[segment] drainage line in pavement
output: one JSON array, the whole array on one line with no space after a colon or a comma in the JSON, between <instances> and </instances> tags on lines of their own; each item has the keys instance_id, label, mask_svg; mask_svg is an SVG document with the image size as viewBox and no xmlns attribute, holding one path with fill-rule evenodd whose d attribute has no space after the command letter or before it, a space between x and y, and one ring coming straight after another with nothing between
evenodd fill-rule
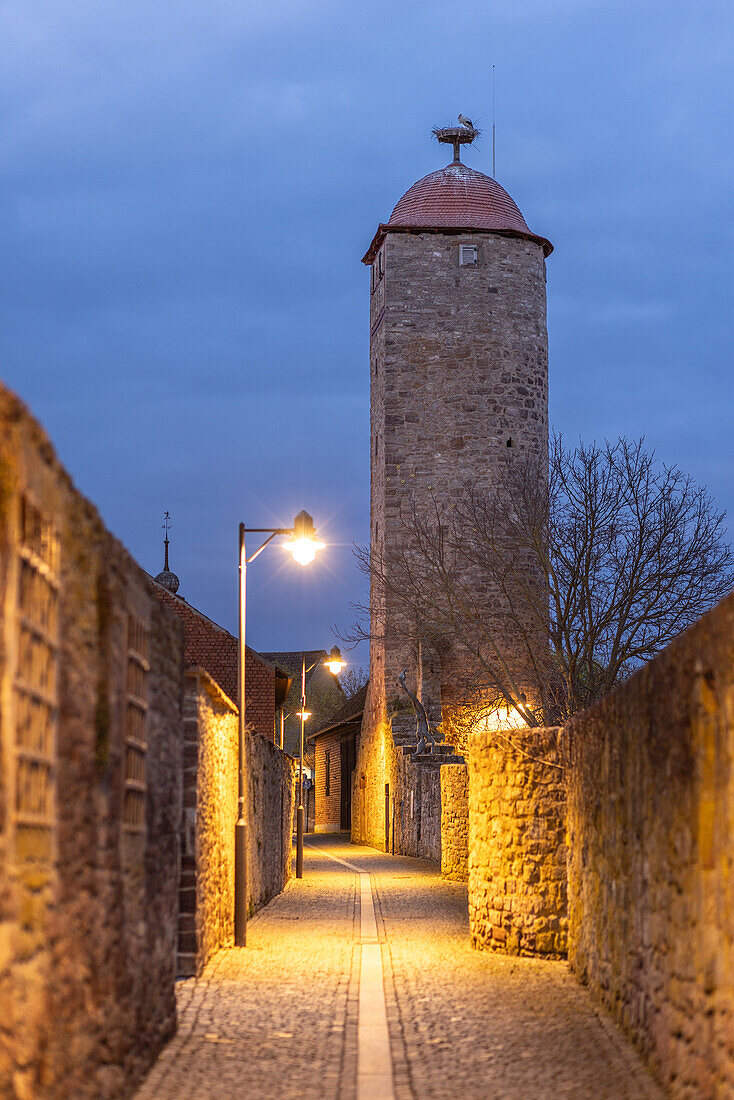
<instances>
[{"instance_id":1,"label":"drainage line in pavement","mask_svg":"<svg viewBox=\"0 0 734 1100\"><path fill-rule=\"evenodd\" d=\"M357 1075L357 1100L394 1100L393 1072L385 996L381 947L378 938L373 895L370 875L352 864L320 849L312 849L353 871L359 876L360 904L360 948L361 952L359 986Z\"/></svg>"},{"instance_id":2,"label":"drainage line in pavement","mask_svg":"<svg viewBox=\"0 0 734 1100\"><path fill-rule=\"evenodd\" d=\"M360 873L360 894L361 908L360 931L361 952L358 1025L357 1100L391 1100L394 1096L391 1052L384 989L381 949L378 939L371 883L369 874Z\"/></svg>"}]
</instances>

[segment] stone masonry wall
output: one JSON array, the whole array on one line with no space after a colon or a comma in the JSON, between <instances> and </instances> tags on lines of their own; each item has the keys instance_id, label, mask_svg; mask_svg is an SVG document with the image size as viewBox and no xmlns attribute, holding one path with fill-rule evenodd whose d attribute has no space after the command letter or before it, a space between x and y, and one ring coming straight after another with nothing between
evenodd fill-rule
<instances>
[{"instance_id":1,"label":"stone masonry wall","mask_svg":"<svg viewBox=\"0 0 734 1100\"><path fill-rule=\"evenodd\" d=\"M249 829L248 840L248 908L250 915L266 904L283 889L291 876L292 860L292 842L296 801L296 762L264 737L248 736L248 785L247 800Z\"/></svg>"},{"instance_id":2,"label":"stone masonry wall","mask_svg":"<svg viewBox=\"0 0 734 1100\"><path fill-rule=\"evenodd\" d=\"M389 806L397 798L398 811L404 815L404 799L398 776L402 774L402 754L395 749L389 722L386 717L384 703L384 686L378 678L369 682L362 724L356 765L353 776L352 799L352 840L387 851L386 791ZM380 643L373 640L370 645L372 662L375 658L373 651ZM402 853L402 848L396 847L396 852ZM400 828L397 837L402 835Z\"/></svg>"},{"instance_id":3,"label":"stone masonry wall","mask_svg":"<svg viewBox=\"0 0 734 1100\"><path fill-rule=\"evenodd\" d=\"M402 503L410 496L423 512L451 503L464 484L492 487L495 470L507 461L532 456L543 461L548 447L546 291L544 254L539 243L487 233L389 233L382 247L385 274L371 295L372 511L372 544L374 552L384 557L386 568L404 540L400 519ZM398 610L386 607L387 642L382 668L388 701L395 692L394 682L401 668L415 666L416 658L397 637ZM426 704L451 687L451 655L442 654L442 666L419 669ZM512 665L512 634L517 630L499 595L495 600L498 633L507 639L507 657ZM478 245L478 265L459 267L460 244ZM516 664L525 652L518 643Z\"/></svg>"},{"instance_id":4,"label":"stone masonry wall","mask_svg":"<svg viewBox=\"0 0 734 1100\"><path fill-rule=\"evenodd\" d=\"M214 950L232 943L234 902L234 824L237 818L238 721L237 708L203 669L187 669L184 705L186 736L184 747L184 813L182 869L180 896L178 971L180 975L199 974Z\"/></svg>"},{"instance_id":5,"label":"stone masonry wall","mask_svg":"<svg viewBox=\"0 0 734 1100\"><path fill-rule=\"evenodd\" d=\"M545 263L542 246L532 241L485 233L389 232L376 255L371 274L370 325L371 435L371 553L389 569L405 540L400 509L410 497L423 512L450 506L465 482L490 487L499 464L530 456L543 461L548 445ZM396 678L403 667L430 712L442 707L448 719L460 656L443 652L440 664L433 653L416 653L409 639L412 624L401 622L400 609L373 587L371 602L370 687L362 725L353 799L353 834L364 842L386 847L385 789L403 817L396 835L411 843L414 832L405 818L410 791L402 788L402 757L394 751L387 716L398 693ZM497 635L507 639L506 658L523 684L524 649L500 595L487 593L487 604L494 609ZM460 244L478 245L478 265L459 267Z\"/></svg>"},{"instance_id":6,"label":"stone masonry wall","mask_svg":"<svg viewBox=\"0 0 734 1100\"><path fill-rule=\"evenodd\" d=\"M183 680L183 639L180 624L151 594L148 578L104 527L94 508L73 487L42 430L14 396L0 388L0 1095L18 1100L115 1100L129 1096L175 1027L174 971L181 785L180 715Z\"/></svg>"},{"instance_id":7,"label":"stone masonry wall","mask_svg":"<svg viewBox=\"0 0 734 1100\"><path fill-rule=\"evenodd\" d=\"M184 806L180 900L178 973L182 976L200 974L209 956L221 946L232 946L234 931L234 837L238 808L238 708L203 668L187 669L184 705ZM290 876L295 764L291 758L260 737L248 734L248 912L253 913L283 889Z\"/></svg>"},{"instance_id":8,"label":"stone masonry wall","mask_svg":"<svg viewBox=\"0 0 734 1100\"><path fill-rule=\"evenodd\" d=\"M429 859L437 863L441 861L441 768L437 765L412 762L394 745L389 720L380 717L380 681L374 687L369 684L361 735L368 731L370 740L365 748L360 744L352 785L352 840L394 853Z\"/></svg>"},{"instance_id":9,"label":"stone masonry wall","mask_svg":"<svg viewBox=\"0 0 734 1100\"><path fill-rule=\"evenodd\" d=\"M448 764L441 767L440 772L441 800L441 870L444 877L458 881L466 881L468 877L468 859L469 849L468 834L469 828L468 799L469 787L468 768L466 764Z\"/></svg>"},{"instance_id":10,"label":"stone masonry wall","mask_svg":"<svg viewBox=\"0 0 734 1100\"><path fill-rule=\"evenodd\" d=\"M564 956L567 944L565 813L565 777L562 765L561 732L557 729L528 729L504 732L486 731L473 733L469 764L469 911L471 940L474 947L515 955Z\"/></svg>"},{"instance_id":11,"label":"stone masonry wall","mask_svg":"<svg viewBox=\"0 0 734 1100\"><path fill-rule=\"evenodd\" d=\"M663 1085L677 1098L734 1096L734 669L734 596L730 596L628 681L569 724L569 960L576 973L638 1043Z\"/></svg>"},{"instance_id":12,"label":"stone masonry wall","mask_svg":"<svg viewBox=\"0 0 734 1100\"><path fill-rule=\"evenodd\" d=\"M391 828L390 850L406 855L430 860L437 863L441 863L441 773L443 769L438 766L411 762L405 757L401 757L396 768L397 782L390 806Z\"/></svg>"}]
</instances>

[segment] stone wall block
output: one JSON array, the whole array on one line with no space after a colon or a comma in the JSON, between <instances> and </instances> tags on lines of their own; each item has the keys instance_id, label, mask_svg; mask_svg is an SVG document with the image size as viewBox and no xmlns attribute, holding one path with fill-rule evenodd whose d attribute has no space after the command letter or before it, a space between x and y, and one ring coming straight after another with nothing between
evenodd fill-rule
<instances>
[{"instance_id":1,"label":"stone wall block","mask_svg":"<svg viewBox=\"0 0 734 1100\"><path fill-rule=\"evenodd\" d=\"M196 715L196 727L192 729L197 766L190 777L192 804L195 808L195 839L190 861L183 863L180 886L179 949L179 974L200 974L210 955L220 947L232 946L234 933L234 844L238 807L238 708L203 668L190 668L186 675L185 711ZM291 842L295 795L295 762L270 741L248 732L246 745L248 780L246 808L248 818L247 869L248 913L253 914L283 889L291 874ZM183 849L187 851L186 823L184 819ZM194 916L193 927L186 918L189 913Z\"/></svg>"},{"instance_id":2,"label":"stone wall block","mask_svg":"<svg viewBox=\"0 0 734 1100\"><path fill-rule=\"evenodd\" d=\"M13 395L0 387L0 910L0 1096L41 1100L119 1100L129 1096L175 1027L174 972L182 770L181 708L183 685L183 637L179 622L152 596L149 579L103 525L94 507L75 490L43 431Z\"/></svg>"},{"instance_id":3,"label":"stone wall block","mask_svg":"<svg viewBox=\"0 0 734 1100\"><path fill-rule=\"evenodd\" d=\"M569 850L569 961L575 972L634 1039L672 1097L734 1096L734 861L734 596L730 596L628 681L569 723L568 818Z\"/></svg>"},{"instance_id":4,"label":"stone wall block","mask_svg":"<svg viewBox=\"0 0 734 1100\"><path fill-rule=\"evenodd\" d=\"M565 777L562 762L561 732L555 728L477 733L470 749L468 776L469 915L471 940L475 947L513 955L539 955L556 958L565 956L567 943L565 812Z\"/></svg>"},{"instance_id":5,"label":"stone wall block","mask_svg":"<svg viewBox=\"0 0 734 1100\"><path fill-rule=\"evenodd\" d=\"M441 869L444 877L459 881L466 881L468 877L469 841L469 815L468 806L469 788L468 767L464 764L447 764L440 768L441 796Z\"/></svg>"}]
</instances>

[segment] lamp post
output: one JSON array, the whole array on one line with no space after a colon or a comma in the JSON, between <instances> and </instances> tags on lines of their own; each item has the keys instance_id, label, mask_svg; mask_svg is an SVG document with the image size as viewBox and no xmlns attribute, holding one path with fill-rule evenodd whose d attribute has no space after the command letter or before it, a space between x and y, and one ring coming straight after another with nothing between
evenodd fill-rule
<instances>
[{"instance_id":1,"label":"lamp post","mask_svg":"<svg viewBox=\"0 0 734 1100\"><path fill-rule=\"evenodd\" d=\"M300 721L300 738L298 798L296 835L296 878L302 878L303 872L304 809L303 804L303 767L305 722L310 715L306 708L306 676L305 653L302 653L301 700L301 708L298 714ZM308 671L315 666L311 665Z\"/></svg>"},{"instance_id":2,"label":"lamp post","mask_svg":"<svg viewBox=\"0 0 734 1100\"><path fill-rule=\"evenodd\" d=\"M314 560L317 551L326 545L317 540L312 517L302 510L295 518L292 528L246 528L242 522L239 526L239 645L238 798L238 818L235 828L235 878L234 937L236 946L246 946L247 900L247 827L245 811L246 752L246 588L247 568L278 535L288 536L288 541L283 544L297 562L305 566ZM248 533L268 535L256 551L248 557L246 551L246 537Z\"/></svg>"},{"instance_id":3,"label":"lamp post","mask_svg":"<svg viewBox=\"0 0 734 1100\"><path fill-rule=\"evenodd\" d=\"M301 703L301 708L298 714L301 720L300 733L299 790L299 801L297 811L296 846L296 878L303 878L303 848L304 826L303 785L304 735L305 722L311 713L306 710L306 674L319 663L315 661L307 670L305 662L305 652L302 652ZM324 664L336 676L346 664L342 657L338 647L332 647L330 654Z\"/></svg>"}]
</instances>

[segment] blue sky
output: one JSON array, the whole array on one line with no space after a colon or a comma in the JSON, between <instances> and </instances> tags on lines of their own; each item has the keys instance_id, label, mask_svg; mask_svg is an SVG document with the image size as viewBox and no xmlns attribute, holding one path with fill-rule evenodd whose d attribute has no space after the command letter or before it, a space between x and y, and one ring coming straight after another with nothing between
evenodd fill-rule
<instances>
[{"instance_id":1,"label":"blue sky","mask_svg":"<svg viewBox=\"0 0 734 1100\"><path fill-rule=\"evenodd\" d=\"M305 506L330 544L320 563L303 572L275 548L258 559L249 578L249 641L263 649L331 646L333 624L345 625L363 589L350 548L368 537L368 276L360 261L375 229L409 185L446 160L429 131L463 112L490 129L492 65L496 66L497 177L516 200L532 229L556 245L548 264L551 421L571 438L644 434L663 460L680 464L734 514L731 406L734 323L731 303L734 7L729 3L509 0L498 2L281 2L256 6L219 0L112 4L104 0L0 0L0 376L42 420L74 478L140 563L154 573L161 567L162 510L173 513L171 565L181 577L181 594L229 628L236 626L236 523L284 525ZM489 134L464 159L491 173Z\"/></svg>"}]
</instances>

